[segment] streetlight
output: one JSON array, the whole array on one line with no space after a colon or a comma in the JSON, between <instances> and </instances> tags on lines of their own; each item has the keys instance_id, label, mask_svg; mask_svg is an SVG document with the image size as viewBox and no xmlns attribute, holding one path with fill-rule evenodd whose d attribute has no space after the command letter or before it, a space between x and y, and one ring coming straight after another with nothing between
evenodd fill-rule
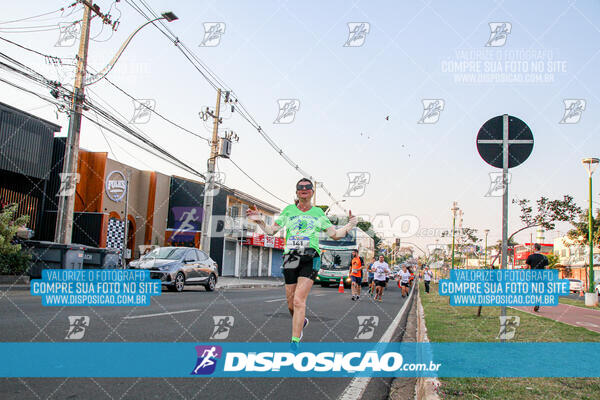
<instances>
[{"instance_id":1,"label":"streetlight","mask_svg":"<svg viewBox=\"0 0 600 400\"><path fill-rule=\"evenodd\" d=\"M489 229L485 229L484 231L485 235L485 240L484 257L484 267L487 267L487 243L488 235L490 231Z\"/></svg>"},{"instance_id":2,"label":"streetlight","mask_svg":"<svg viewBox=\"0 0 600 400\"><path fill-rule=\"evenodd\" d=\"M146 26L155 22L163 19L169 22L175 21L179 19L172 11L162 12L161 17L159 17L151 20L143 24L132 33L123 43L118 51L113 58L104 69L97 73L93 75L86 81L86 85L90 85L96 83L105 77L112 69L120 57L135 35Z\"/></svg>"},{"instance_id":3,"label":"streetlight","mask_svg":"<svg viewBox=\"0 0 600 400\"><path fill-rule=\"evenodd\" d=\"M149 24L159 20L164 19L170 22L178 19L173 12L166 12L160 17L145 23L130 35L110 62L101 72L86 79L91 14L92 10L101 17L105 18L100 12L96 5L92 6L84 0L84 16L81 30L79 51L77 57L77 71L74 84L73 97L70 109L69 124L63 164L63 172L66 179L77 176L80 135L82 112L85 99L84 92L85 86L95 83L108 74L136 33ZM61 196L58 201L54 241L66 244L71 244L74 213L75 196Z\"/></svg>"},{"instance_id":4,"label":"streetlight","mask_svg":"<svg viewBox=\"0 0 600 400\"><path fill-rule=\"evenodd\" d=\"M588 225L589 256L589 274L588 293L594 294L594 287L593 252L593 240L592 219L593 221L592 212L592 175L594 171L597 167L600 161L598 158L584 158L582 162L588 173L589 179L589 202ZM597 300L592 302L595 304ZM587 301L587 296L586 294L586 299ZM586 301L586 306L588 302Z\"/></svg>"},{"instance_id":5,"label":"streetlight","mask_svg":"<svg viewBox=\"0 0 600 400\"><path fill-rule=\"evenodd\" d=\"M457 212L460 210L458 206L456 201L454 201L451 210L453 214L453 219L452 240L452 245L451 252L452 256L451 261L451 268L454 269L454 258L455 238L455 224Z\"/></svg>"}]
</instances>

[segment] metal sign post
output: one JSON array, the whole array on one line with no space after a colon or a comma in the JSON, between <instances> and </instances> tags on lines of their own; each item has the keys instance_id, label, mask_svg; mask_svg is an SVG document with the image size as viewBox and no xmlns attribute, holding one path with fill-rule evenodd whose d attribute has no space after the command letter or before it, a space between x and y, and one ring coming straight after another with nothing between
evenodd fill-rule
<instances>
[{"instance_id":1,"label":"metal sign post","mask_svg":"<svg viewBox=\"0 0 600 400\"><path fill-rule=\"evenodd\" d=\"M477 136L477 148L480 155L487 163L497 168L502 168L502 183L503 187L502 206L502 248L501 269L507 269L508 249L508 192L509 174L508 169L518 166L528 158L532 151L534 142L532 133L527 124L518 118L505 114L488 120L481 128ZM501 316L506 317L506 306L501 306ZM502 322L507 319L501 318Z\"/></svg>"},{"instance_id":2,"label":"metal sign post","mask_svg":"<svg viewBox=\"0 0 600 400\"><path fill-rule=\"evenodd\" d=\"M501 269L505 270L507 267L508 233L508 175L509 153L509 124L508 115L504 114L502 117L503 125L502 129L503 133L502 145L503 171L502 179L503 185L502 214L502 252ZM501 306L501 317L506 317L506 306ZM505 339L501 339L502 343Z\"/></svg>"}]
</instances>

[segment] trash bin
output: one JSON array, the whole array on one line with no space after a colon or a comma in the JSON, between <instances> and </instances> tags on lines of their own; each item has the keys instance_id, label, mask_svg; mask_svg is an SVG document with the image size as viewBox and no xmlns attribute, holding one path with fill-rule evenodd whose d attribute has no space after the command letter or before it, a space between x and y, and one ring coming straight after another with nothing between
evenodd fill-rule
<instances>
[{"instance_id":1,"label":"trash bin","mask_svg":"<svg viewBox=\"0 0 600 400\"><path fill-rule=\"evenodd\" d=\"M116 249L104 248L100 248L88 246L85 246L83 260L83 269L113 269L120 268L120 252Z\"/></svg>"},{"instance_id":2,"label":"trash bin","mask_svg":"<svg viewBox=\"0 0 600 400\"><path fill-rule=\"evenodd\" d=\"M67 245L53 242L28 240L23 242L23 245L31 251L32 258L29 273L30 279L39 279L42 275L42 270L47 269L80 269L83 267L84 253L85 246L74 244Z\"/></svg>"},{"instance_id":3,"label":"trash bin","mask_svg":"<svg viewBox=\"0 0 600 400\"><path fill-rule=\"evenodd\" d=\"M108 249L103 249L103 258L102 267L104 268L111 269L124 268L121 264L121 255L119 250L115 249L111 249L107 248Z\"/></svg>"}]
</instances>

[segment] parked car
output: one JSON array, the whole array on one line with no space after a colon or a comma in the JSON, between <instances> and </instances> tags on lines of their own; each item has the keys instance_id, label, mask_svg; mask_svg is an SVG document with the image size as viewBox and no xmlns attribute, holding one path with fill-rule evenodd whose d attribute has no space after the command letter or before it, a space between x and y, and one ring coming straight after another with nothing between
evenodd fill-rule
<instances>
[{"instance_id":1,"label":"parked car","mask_svg":"<svg viewBox=\"0 0 600 400\"><path fill-rule=\"evenodd\" d=\"M579 292L583 290L583 283L581 280L577 279L569 279L568 278L570 287L569 288L570 292L575 293Z\"/></svg>"},{"instance_id":2,"label":"parked car","mask_svg":"<svg viewBox=\"0 0 600 400\"><path fill-rule=\"evenodd\" d=\"M213 291L217 283L218 268L217 263L210 258L207 254L200 250L194 248L180 247L161 247L155 249L144 255L139 260L131 261L128 268L135 269L146 269L150 270L150 277L154 279L160 279L163 285L167 287L169 291L175 291L179 292L183 291L185 285L203 285L207 291Z\"/></svg>"},{"instance_id":3,"label":"parked car","mask_svg":"<svg viewBox=\"0 0 600 400\"><path fill-rule=\"evenodd\" d=\"M597 295L600 296L600 283L597 283L594 289Z\"/></svg>"}]
</instances>

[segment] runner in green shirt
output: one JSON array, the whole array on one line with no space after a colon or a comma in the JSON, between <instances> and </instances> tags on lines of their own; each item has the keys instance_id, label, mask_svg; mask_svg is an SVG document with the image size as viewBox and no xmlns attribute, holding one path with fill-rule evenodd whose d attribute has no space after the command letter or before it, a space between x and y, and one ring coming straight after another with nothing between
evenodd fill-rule
<instances>
[{"instance_id":1,"label":"runner in green shirt","mask_svg":"<svg viewBox=\"0 0 600 400\"><path fill-rule=\"evenodd\" d=\"M348 224L338 229L333 226L321 208L311 206L311 201L314 193L312 181L304 177L296 185L297 204L290 205L285 208L272 226L266 226L256 206L248 210L247 215L250 220L258 224L261 229L268 235L273 235L283 227L285 231L285 244L283 270L289 312L292 316L292 343L298 343L303 335L303 328L308 324L308 320L305 316L306 310L306 300L320 267L319 232L324 231L334 240L342 239L357 223L357 218L353 216L350 211Z\"/></svg>"}]
</instances>

